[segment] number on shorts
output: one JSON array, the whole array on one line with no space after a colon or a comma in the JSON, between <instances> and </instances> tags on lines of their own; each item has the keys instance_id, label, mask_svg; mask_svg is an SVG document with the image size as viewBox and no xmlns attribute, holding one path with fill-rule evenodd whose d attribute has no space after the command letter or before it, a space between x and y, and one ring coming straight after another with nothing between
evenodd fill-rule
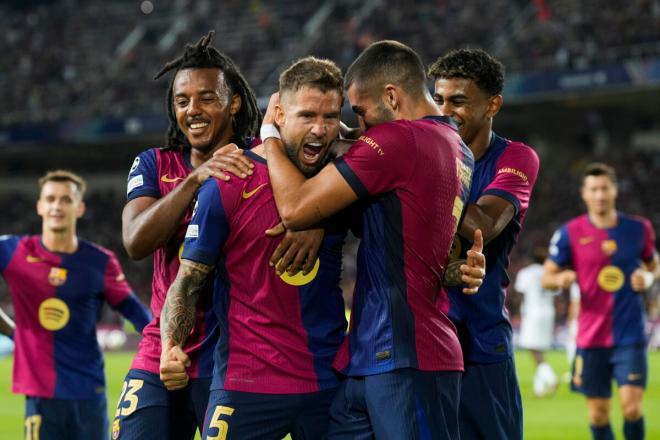
<instances>
[{"instance_id":1,"label":"number on shorts","mask_svg":"<svg viewBox=\"0 0 660 440\"><path fill-rule=\"evenodd\" d=\"M220 420L220 417L224 415L230 416L235 412L234 408L223 406L216 406L212 417L209 426L211 428L218 428L218 434L215 436L207 436L207 440L225 440L228 432L228 422L224 420Z\"/></svg>"},{"instance_id":2,"label":"number on shorts","mask_svg":"<svg viewBox=\"0 0 660 440\"><path fill-rule=\"evenodd\" d=\"M584 366L584 362L582 356L578 355L575 359L574 371L573 382L578 387L582 385L582 375Z\"/></svg>"},{"instance_id":3,"label":"number on shorts","mask_svg":"<svg viewBox=\"0 0 660 440\"><path fill-rule=\"evenodd\" d=\"M127 416L131 414L136 410L138 403L138 397L135 393L142 388L144 384L144 380L136 379L132 379L129 381L124 381L117 408L115 415L115 417L123 416ZM128 407L122 407L122 402L128 402Z\"/></svg>"},{"instance_id":4,"label":"number on shorts","mask_svg":"<svg viewBox=\"0 0 660 440\"><path fill-rule=\"evenodd\" d=\"M42 420L42 415L33 415L25 417L25 440L39 440L39 435L40 427Z\"/></svg>"}]
</instances>

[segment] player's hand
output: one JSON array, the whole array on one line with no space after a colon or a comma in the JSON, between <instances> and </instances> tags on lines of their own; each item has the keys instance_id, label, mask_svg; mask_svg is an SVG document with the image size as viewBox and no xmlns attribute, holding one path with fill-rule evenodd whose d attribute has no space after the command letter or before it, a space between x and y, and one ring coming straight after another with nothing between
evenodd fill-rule
<instances>
[{"instance_id":1,"label":"player's hand","mask_svg":"<svg viewBox=\"0 0 660 440\"><path fill-rule=\"evenodd\" d=\"M263 119L262 124L273 124L277 126L276 119L276 109L278 105L279 107L280 99L279 92L276 92L271 95L267 109Z\"/></svg>"},{"instance_id":2,"label":"player's hand","mask_svg":"<svg viewBox=\"0 0 660 440\"><path fill-rule=\"evenodd\" d=\"M212 157L210 158L192 172L190 178L195 180L201 186L208 177L215 177L225 181L230 179L229 173L241 178L245 178L253 172L252 169L254 165L250 159L245 156L243 150L239 148L236 144L231 143L224 146L215 151Z\"/></svg>"},{"instance_id":3,"label":"player's hand","mask_svg":"<svg viewBox=\"0 0 660 440\"><path fill-rule=\"evenodd\" d=\"M646 291L650 288L654 281L653 276L651 273L641 268L637 268L631 275L630 280L633 291L641 293ZM651 278L647 280L647 276Z\"/></svg>"},{"instance_id":4,"label":"player's hand","mask_svg":"<svg viewBox=\"0 0 660 440\"><path fill-rule=\"evenodd\" d=\"M485 255L482 253L483 249L483 237L481 229L475 230L473 244L470 250L467 251L466 263L460 266L460 270L462 274L461 279L467 286L463 288L462 292L465 294L476 294L479 288L482 284L486 273L486 262Z\"/></svg>"},{"instance_id":5,"label":"player's hand","mask_svg":"<svg viewBox=\"0 0 660 440\"><path fill-rule=\"evenodd\" d=\"M568 289L576 280L576 275L575 271L571 270L565 270L560 272L556 275L556 279L558 287L562 289Z\"/></svg>"},{"instance_id":6,"label":"player's hand","mask_svg":"<svg viewBox=\"0 0 660 440\"><path fill-rule=\"evenodd\" d=\"M162 349L159 372L161 380L169 391L181 389L187 386L189 378L185 368L190 366L190 360L179 345L164 344Z\"/></svg>"},{"instance_id":7,"label":"player's hand","mask_svg":"<svg viewBox=\"0 0 660 440\"><path fill-rule=\"evenodd\" d=\"M280 275L286 271L292 276L302 269L304 276L313 269L325 232L322 228L294 231L287 230L281 222L273 228L266 230L266 235L272 237L285 234L283 239L272 254L269 263L271 267L275 267L277 274Z\"/></svg>"}]
</instances>

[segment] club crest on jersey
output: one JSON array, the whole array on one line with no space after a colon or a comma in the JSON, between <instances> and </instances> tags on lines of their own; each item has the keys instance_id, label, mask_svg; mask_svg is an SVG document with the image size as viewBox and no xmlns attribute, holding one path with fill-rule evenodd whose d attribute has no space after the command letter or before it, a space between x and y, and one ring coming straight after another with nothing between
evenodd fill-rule
<instances>
[{"instance_id":1,"label":"club crest on jersey","mask_svg":"<svg viewBox=\"0 0 660 440\"><path fill-rule=\"evenodd\" d=\"M49 283L53 286L59 286L63 285L66 281L67 277L67 269L62 268L53 267L50 271L48 278Z\"/></svg>"},{"instance_id":2,"label":"club crest on jersey","mask_svg":"<svg viewBox=\"0 0 660 440\"><path fill-rule=\"evenodd\" d=\"M62 329L69 322L70 312L68 307L65 302L58 298L48 298L39 305L38 315L39 321L42 327L50 331L56 331Z\"/></svg>"},{"instance_id":3,"label":"club crest on jersey","mask_svg":"<svg viewBox=\"0 0 660 440\"><path fill-rule=\"evenodd\" d=\"M604 240L601 244L601 249L605 255L611 256L612 255L617 252L617 242L614 240Z\"/></svg>"}]
</instances>

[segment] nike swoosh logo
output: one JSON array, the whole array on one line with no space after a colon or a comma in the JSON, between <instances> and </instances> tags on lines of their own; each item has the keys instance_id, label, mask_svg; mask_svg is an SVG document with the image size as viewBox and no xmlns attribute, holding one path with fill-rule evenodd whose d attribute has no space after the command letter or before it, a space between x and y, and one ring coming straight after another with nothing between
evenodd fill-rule
<instances>
[{"instance_id":1,"label":"nike swoosh logo","mask_svg":"<svg viewBox=\"0 0 660 440\"><path fill-rule=\"evenodd\" d=\"M579 243L582 245L585 245L593 241L595 239L592 237L583 237L579 239Z\"/></svg>"},{"instance_id":2,"label":"nike swoosh logo","mask_svg":"<svg viewBox=\"0 0 660 440\"><path fill-rule=\"evenodd\" d=\"M173 183L184 179L184 177L173 177L171 178L166 174L161 177L161 181L165 182L166 183Z\"/></svg>"},{"instance_id":3,"label":"nike swoosh logo","mask_svg":"<svg viewBox=\"0 0 660 440\"><path fill-rule=\"evenodd\" d=\"M268 183L265 183L258 186L254 189L248 192L247 192L244 190L242 194L243 199L247 199L251 197L264 186L268 185Z\"/></svg>"},{"instance_id":4,"label":"nike swoosh logo","mask_svg":"<svg viewBox=\"0 0 660 440\"><path fill-rule=\"evenodd\" d=\"M43 260L42 258L31 256L33 255L27 255L26 260L29 263L35 263L42 262Z\"/></svg>"}]
</instances>

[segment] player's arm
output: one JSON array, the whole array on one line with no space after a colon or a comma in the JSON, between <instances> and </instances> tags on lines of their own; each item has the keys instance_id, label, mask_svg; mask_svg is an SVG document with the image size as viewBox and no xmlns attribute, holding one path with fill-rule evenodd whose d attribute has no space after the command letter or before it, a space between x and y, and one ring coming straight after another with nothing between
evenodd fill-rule
<instances>
[{"instance_id":1,"label":"player's arm","mask_svg":"<svg viewBox=\"0 0 660 440\"><path fill-rule=\"evenodd\" d=\"M483 253L483 237L481 231L476 229L473 239L473 246L467 253L467 258L454 261L449 264L443 279L443 286L450 287L464 284L467 286L463 288L463 293L468 294L476 294L485 277L486 269L486 264L485 257Z\"/></svg>"},{"instance_id":2,"label":"player's arm","mask_svg":"<svg viewBox=\"0 0 660 440\"><path fill-rule=\"evenodd\" d=\"M562 269L560 266L550 259L546 259L544 263L544 272L541 281L542 287L546 289L568 289L576 280L576 272L570 269Z\"/></svg>"},{"instance_id":3,"label":"player's arm","mask_svg":"<svg viewBox=\"0 0 660 440\"><path fill-rule=\"evenodd\" d=\"M477 228L482 230L484 242L488 243L498 236L512 219L516 213L516 208L511 202L495 195L483 195L474 203L467 204L465 214L460 229L459 234L464 238L471 241Z\"/></svg>"},{"instance_id":4,"label":"player's arm","mask_svg":"<svg viewBox=\"0 0 660 440\"><path fill-rule=\"evenodd\" d=\"M143 328L152 320L152 315L148 308L144 306L132 291L129 296L114 307L122 316L130 321L138 333L142 333Z\"/></svg>"},{"instance_id":5,"label":"player's arm","mask_svg":"<svg viewBox=\"0 0 660 440\"><path fill-rule=\"evenodd\" d=\"M198 189L209 177L213 176L223 180L229 180L228 172L242 178L252 173L253 164L235 144L229 144L216 151L212 157L193 171L172 191L162 198L148 197L138 197L131 200L125 205L122 215L122 237L124 246L131 259L138 260L151 254L169 240L185 215Z\"/></svg>"},{"instance_id":6,"label":"player's arm","mask_svg":"<svg viewBox=\"0 0 660 440\"><path fill-rule=\"evenodd\" d=\"M13 339L15 328L15 324L13 320L0 308L0 333Z\"/></svg>"},{"instance_id":7,"label":"player's arm","mask_svg":"<svg viewBox=\"0 0 660 440\"><path fill-rule=\"evenodd\" d=\"M268 164L269 175L277 207L284 226L288 229L298 230L312 226L343 209L358 200L358 196L338 170L333 163L328 164L314 177L307 179L293 164L286 155L282 141L274 137L270 137L264 141Z\"/></svg>"},{"instance_id":8,"label":"player's arm","mask_svg":"<svg viewBox=\"0 0 660 440\"><path fill-rule=\"evenodd\" d=\"M161 361L161 379L168 390L175 390L187 386L188 378L185 369L189 361L182 349L195 324L196 306L207 279L214 267L186 259L182 259L176 278L169 289L161 313L160 325L162 346Z\"/></svg>"}]
</instances>

